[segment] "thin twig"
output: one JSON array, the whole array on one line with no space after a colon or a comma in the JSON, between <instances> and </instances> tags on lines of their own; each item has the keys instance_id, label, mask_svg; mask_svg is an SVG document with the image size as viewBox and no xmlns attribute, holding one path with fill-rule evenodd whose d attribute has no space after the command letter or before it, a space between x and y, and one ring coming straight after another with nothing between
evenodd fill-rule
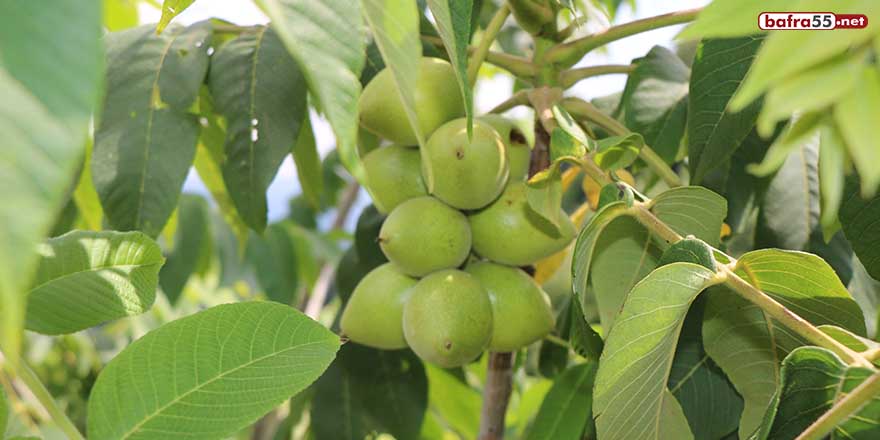
<instances>
[{"instance_id":1,"label":"thin twig","mask_svg":"<svg viewBox=\"0 0 880 440\"><path fill-rule=\"evenodd\" d=\"M629 129L615 119L603 113L593 105L583 100L576 98L565 98L562 103L564 108L572 114L576 116L590 121L602 127L614 135L622 136L631 133ZM669 187L676 187L682 185L681 179L650 146L645 145L640 149L639 156Z\"/></svg>"},{"instance_id":2,"label":"thin twig","mask_svg":"<svg viewBox=\"0 0 880 440\"><path fill-rule=\"evenodd\" d=\"M568 42L557 45L548 51L545 58L547 62L568 66L573 65L591 50L620 39L647 31L673 25L689 22L696 18L702 7L693 9L684 10L642 19L611 27L599 32Z\"/></svg>"},{"instance_id":3,"label":"thin twig","mask_svg":"<svg viewBox=\"0 0 880 440\"><path fill-rule=\"evenodd\" d=\"M559 77L559 81L562 87L567 89L576 83L584 79L607 74L626 74L630 73L635 69L635 65L630 64L628 65L606 65L592 66L566 70L560 73Z\"/></svg>"},{"instance_id":4,"label":"thin twig","mask_svg":"<svg viewBox=\"0 0 880 440\"><path fill-rule=\"evenodd\" d=\"M319 275L313 287L312 292L304 309L304 313L313 319L317 319L326 299L335 271L336 261L325 263L320 270ZM344 191L337 206L336 216L331 227L333 229L341 229L344 225L351 209L357 198L359 187L358 183L351 183Z\"/></svg>"},{"instance_id":5,"label":"thin twig","mask_svg":"<svg viewBox=\"0 0 880 440\"><path fill-rule=\"evenodd\" d=\"M500 52L488 51L485 58L485 61L496 66L508 71L521 79L526 80L535 76L537 70L533 64L528 60L524 58ZM433 44L438 47L444 47L442 39L438 37L426 35L421 36L422 41ZM469 53L472 53L477 49L470 45L468 48Z\"/></svg>"},{"instance_id":6,"label":"thin twig","mask_svg":"<svg viewBox=\"0 0 880 440\"><path fill-rule=\"evenodd\" d=\"M486 27L483 33L479 44L473 52L468 67L468 77L469 83L472 88L476 81L480 67L488 55L489 49L511 12L509 7L505 2L496 12Z\"/></svg>"},{"instance_id":7,"label":"thin twig","mask_svg":"<svg viewBox=\"0 0 880 440\"><path fill-rule=\"evenodd\" d=\"M531 89L524 89L526 90L521 90L512 95L512 96L489 111L491 113L499 114L518 106L525 105L529 103L528 95Z\"/></svg>"}]
</instances>

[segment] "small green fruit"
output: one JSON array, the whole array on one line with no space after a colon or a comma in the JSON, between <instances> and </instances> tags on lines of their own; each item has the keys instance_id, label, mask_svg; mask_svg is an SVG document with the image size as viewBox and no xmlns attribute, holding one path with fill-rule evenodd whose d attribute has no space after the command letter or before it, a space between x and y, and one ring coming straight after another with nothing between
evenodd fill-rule
<instances>
[{"instance_id":1,"label":"small green fruit","mask_svg":"<svg viewBox=\"0 0 880 440\"><path fill-rule=\"evenodd\" d=\"M528 174L530 163L531 149L527 143L522 131L510 120L502 116L494 114L485 114L477 119L490 125L497 131L504 142L506 150L509 167L509 179L512 181L522 180L526 178Z\"/></svg>"},{"instance_id":2,"label":"small green fruit","mask_svg":"<svg viewBox=\"0 0 880 440\"><path fill-rule=\"evenodd\" d=\"M413 198L427 195L427 190L423 182L420 167L420 155L418 149L409 148L395 145L374 149L363 160L366 177L366 186L378 211L383 214L388 214L401 203Z\"/></svg>"},{"instance_id":3,"label":"small green fruit","mask_svg":"<svg viewBox=\"0 0 880 440\"><path fill-rule=\"evenodd\" d=\"M548 296L533 279L520 269L488 262L480 262L468 266L466 271L477 278L488 294L492 305L493 321L492 337L488 347L490 351L506 352L515 351L542 338L554 328L554 318Z\"/></svg>"},{"instance_id":4,"label":"small green fruit","mask_svg":"<svg viewBox=\"0 0 880 440\"><path fill-rule=\"evenodd\" d=\"M447 121L464 116L464 105L453 68L447 61L436 58L421 58L414 96L417 115L421 132L427 138L438 127ZM358 109L361 126L378 135L395 143L409 146L418 144L417 137L410 125L392 73L389 69L385 68L376 75L365 87L358 104Z\"/></svg>"},{"instance_id":5,"label":"small green fruit","mask_svg":"<svg viewBox=\"0 0 880 440\"><path fill-rule=\"evenodd\" d=\"M403 326L406 341L416 354L423 359L446 368L461 366L476 358L487 346L490 340L493 323L492 308L488 294L477 279L465 272L457 270L443 270L429 275L418 282L404 307Z\"/></svg>"},{"instance_id":6,"label":"small green fruit","mask_svg":"<svg viewBox=\"0 0 880 440\"><path fill-rule=\"evenodd\" d=\"M488 259L499 263L516 266L530 265L563 249L569 244L576 234L575 227L564 212L560 214L561 224L557 231L547 221L529 207L526 197L526 184L522 182L511 182L499 198L486 208L469 216L473 239L473 248L476 253Z\"/></svg>"},{"instance_id":7,"label":"small green fruit","mask_svg":"<svg viewBox=\"0 0 880 440\"><path fill-rule=\"evenodd\" d=\"M386 257L397 266L400 271L408 275L419 277L441 269L453 268L461 265L468 256L471 245L471 233L467 218L460 212L431 197L426 196L407 200L396 207L386 219L381 228L379 235L379 244Z\"/></svg>"},{"instance_id":8,"label":"small green fruit","mask_svg":"<svg viewBox=\"0 0 880 440\"><path fill-rule=\"evenodd\" d=\"M342 333L355 342L380 349L398 349L407 347L403 332L402 321L404 304L418 281L399 272L392 263L386 263L369 272L356 286L343 312L340 324Z\"/></svg>"},{"instance_id":9,"label":"small green fruit","mask_svg":"<svg viewBox=\"0 0 880 440\"><path fill-rule=\"evenodd\" d=\"M501 193L507 180L509 171L503 141L495 130L485 122L473 121L473 140L468 140L466 119L462 118L448 122L437 129L428 141L423 152L425 159L422 163L423 176L431 193L448 204L459 209L478 209L487 205Z\"/></svg>"}]
</instances>

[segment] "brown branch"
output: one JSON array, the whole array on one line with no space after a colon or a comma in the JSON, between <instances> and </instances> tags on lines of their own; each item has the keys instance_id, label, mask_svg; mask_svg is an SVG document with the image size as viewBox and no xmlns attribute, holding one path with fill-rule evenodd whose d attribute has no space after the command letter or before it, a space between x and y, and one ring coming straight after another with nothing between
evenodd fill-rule
<instances>
[{"instance_id":1,"label":"brown branch","mask_svg":"<svg viewBox=\"0 0 880 440\"><path fill-rule=\"evenodd\" d=\"M512 379L513 353L490 352L484 389L478 440L500 440L504 439L505 416L512 389Z\"/></svg>"}]
</instances>

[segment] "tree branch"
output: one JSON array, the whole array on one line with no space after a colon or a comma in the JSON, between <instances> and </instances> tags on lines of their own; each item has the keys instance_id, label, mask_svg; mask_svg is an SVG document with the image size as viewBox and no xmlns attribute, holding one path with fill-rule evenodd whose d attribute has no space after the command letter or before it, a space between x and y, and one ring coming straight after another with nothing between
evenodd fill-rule
<instances>
[{"instance_id":1,"label":"tree branch","mask_svg":"<svg viewBox=\"0 0 880 440\"><path fill-rule=\"evenodd\" d=\"M485 57L485 61L498 67L508 71L521 79L528 80L536 75L537 70L531 61L521 57L499 52L488 51ZM429 43L441 48L444 47L441 38L427 35L421 35L422 41ZM468 46L468 52L472 53L476 51L476 47Z\"/></svg>"},{"instance_id":2,"label":"tree branch","mask_svg":"<svg viewBox=\"0 0 880 440\"><path fill-rule=\"evenodd\" d=\"M703 8L696 8L656 16L634 21L619 25L610 27L604 30L585 37L568 42L559 44L547 52L545 59L547 62L569 66L573 65L590 51L609 43L629 36L664 27L688 22L693 20Z\"/></svg>"},{"instance_id":3,"label":"tree branch","mask_svg":"<svg viewBox=\"0 0 880 440\"><path fill-rule=\"evenodd\" d=\"M631 133L629 129L613 118L603 113L597 108L591 104L583 100L576 98L567 98L563 100L563 107L572 114L584 119L586 119L602 127L614 135L625 135ZM663 159L654 152L647 144L640 149L639 156L665 183L671 187L677 187L682 185L680 178L666 163Z\"/></svg>"},{"instance_id":4,"label":"tree branch","mask_svg":"<svg viewBox=\"0 0 880 440\"><path fill-rule=\"evenodd\" d=\"M566 70L559 74L559 82L562 87L566 89L570 87L581 80L592 77L609 74L623 73L627 74L632 72L636 66L631 64L629 65L608 65L592 66Z\"/></svg>"},{"instance_id":5,"label":"tree branch","mask_svg":"<svg viewBox=\"0 0 880 440\"><path fill-rule=\"evenodd\" d=\"M512 389L512 375L513 353L502 353L492 352L488 354L489 358L483 396L479 433L478 440L500 440L504 438L505 415Z\"/></svg>"}]
</instances>

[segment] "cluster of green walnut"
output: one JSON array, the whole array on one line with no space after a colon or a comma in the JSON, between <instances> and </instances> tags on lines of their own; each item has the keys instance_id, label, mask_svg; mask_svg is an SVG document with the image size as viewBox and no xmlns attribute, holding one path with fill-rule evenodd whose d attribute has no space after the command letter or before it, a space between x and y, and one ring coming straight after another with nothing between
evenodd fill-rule
<instances>
[{"instance_id":1,"label":"cluster of green walnut","mask_svg":"<svg viewBox=\"0 0 880 440\"><path fill-rule=\"evenodd\" d=\"M575 236L575 228L563 213L563 225L556 229L529 207L525 193L531 150L512 122L491 114L474 120L472 139L468 136L463 104L451 64L443 60L425 57L420 63L415 99L420 130L428 139L420 152L415 134L411 128L390 71L382 70L365 88L359 103L360 126L392 143L370 151L363 159L367 188L378 211L386 215L377 240L389 262L368 273L356 287L341 317L342 333L355 342L382 349L411 348L420 358L444 367L460 366L476 359L485 349L502 352L515 351L544 337L555 325L549 299L540 286L522 269L565 248Z\"/></svg>"}]
</instances>

